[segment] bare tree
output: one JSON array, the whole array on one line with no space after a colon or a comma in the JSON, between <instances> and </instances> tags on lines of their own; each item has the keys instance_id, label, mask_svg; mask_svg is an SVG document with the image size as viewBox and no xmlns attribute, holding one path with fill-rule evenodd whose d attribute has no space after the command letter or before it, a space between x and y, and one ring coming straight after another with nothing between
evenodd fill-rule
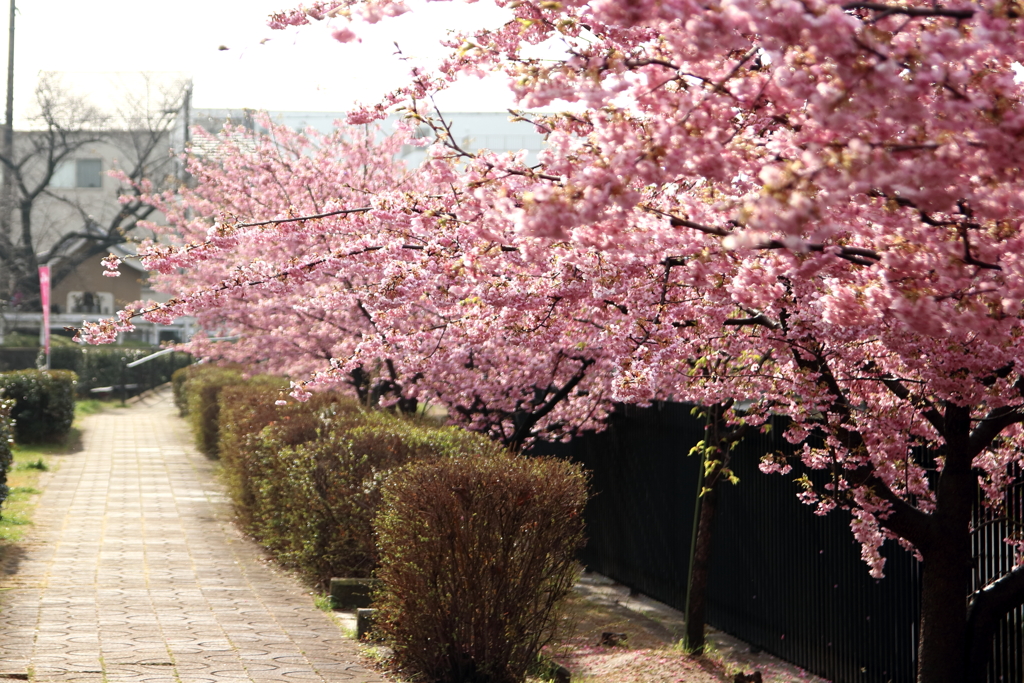
<instances>
[{"instance_id":1,"label":"bare tree","mask_svg":"<svg viewBox=\"0 0 1024 683\"><path fill-rule=\"evenodd\" d=\"M9 293L11 303L22 310L37 310L39 306L37 267L42 263L52 264L52 285L56 285L85 261L129 239L155 210L139 201L134 183L147 178L157 189L176 183L177 162L171 152L170 133L190 91L186 83L178 82L160 87L144 76L142 88L125 92L120 108L105 114L83 98L67 90L55 74L43 74L36 90L37 113L31 130L16 134L13 155L0 154L0 163L11 178L11 195L0 219L0 267L6 276L0 286ZM130 182L118 182L114 195L76 192L74 164L82 152L98 146L102 146ZM60 182L70 172L73 181L70 186Z\"/></svg>"}]
</instances>

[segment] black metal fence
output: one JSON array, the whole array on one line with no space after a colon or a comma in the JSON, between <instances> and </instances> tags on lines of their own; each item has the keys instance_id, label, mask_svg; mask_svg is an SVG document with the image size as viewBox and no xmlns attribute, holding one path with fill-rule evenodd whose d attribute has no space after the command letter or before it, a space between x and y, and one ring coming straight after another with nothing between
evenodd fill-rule
<instances>
[{"instance_id":1,"label":"black metal fence","mask_svg":"<svg viewBox=\"0 0 1024 683\"><path fill-rule=\"evenodd\" d=\"M974 590L1013 569L1016 560L1004 540L1010 537L1020 538L1022 533L1021 522L1024 518L1024 486L1018 484L1009 492L1003 509L985 509L978 505L975 510L975 531L972 538L975 561L972 579ZM989 666L989 681L996 683L1019 683L1024 680L1024 607L1015 610L1000 623L995 634L992 660ZM1022 472L1018 469L1013 474L1020 476Z\"/></svg>"},{"instance_id":2,"label":"black metal fence","mask_svg":"<svg viewBox=\"0 0 1024 683\"><path fill-rule=\"evenodd\" d=\"M741 481L737 486L726 485L720 497L714 535L708 614L709 624L836 683L910 683L915 677L919 583L918 564L911 555L892 542L882 550L887 559L884 580L871 578L849 528L849 514L841 511L820 517L796 499L795 476L764 475L756 467L763 453L793 448L776 431L746 439L734 452L732 466ZM614 417L608 431L583 436L567 444L541 444L535 451L571 457L592 471L594 496L587 510L589 540L582 560L590 567L669 605L683 609L699 460L686 454L703 436L703 422L690 415L690 405L660 404L650 408L627 407ZM1021 609L1002 624L989 679L994 682L1024 681ZM1001 540L1009 533L996 523L986 535L976 535L981 581L1008 569L1014 554Z\"/></svg>"},{"instance_id":3,"label":"black metal fence","mask_svg":"<svg viewBox=\"0 0 1024 683\"><path fill-rule=\"evenodd\" d=\"M40 354L40 349L36 348L6 347L0 347L0 372L13 371L36 368Z\"/></svg>"}]
</instances>

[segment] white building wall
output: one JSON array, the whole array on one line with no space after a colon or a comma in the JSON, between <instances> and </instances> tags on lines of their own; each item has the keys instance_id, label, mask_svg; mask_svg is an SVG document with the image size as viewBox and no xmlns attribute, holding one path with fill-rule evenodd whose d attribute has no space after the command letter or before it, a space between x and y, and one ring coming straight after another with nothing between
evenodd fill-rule
<instances>
[{"instance_id":1,"label":"white building wall","mask_svg":"<svg viewBox=\"0 0 1024 683\"><path fill-rule=\"evenodd\" d=\"M453 135L460 145L468 151L477 151L483 148L499 153L527 149L529 163L535 163L537 153L543 148L544 138L533 125L523 121L512 122L508 113L500 112L447 112L442 115L450 123ZM297 130L312 128L326 135L334 130L336 122L344 120L345 112L269 112L271 119ZM218 132L227 121L251 128L255 125L252 110L232 110L198 109L191 112L193 124L201 126L210 132ZM418 165L426 155L424 149L410 146L403 152L402 157L412 165ZM384 132L391 132L400 116L392 115L380 123ZM427 134L429 130L423 125L423 133Z\"/></svg>"}]
</instances>

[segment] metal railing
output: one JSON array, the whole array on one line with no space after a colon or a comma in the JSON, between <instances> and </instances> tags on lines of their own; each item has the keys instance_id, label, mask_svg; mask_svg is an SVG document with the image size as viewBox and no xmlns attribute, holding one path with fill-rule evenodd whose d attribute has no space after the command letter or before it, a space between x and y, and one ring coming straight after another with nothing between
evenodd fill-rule
<instances>
[{"instance_id":1,"label":"metal railing","mask_svg":"<svg viewBox=\"0 0 1024 683\"><path fill-rule=\"evenodd\" d=\"M715 526L708 600L708 624L836 683L910 683L915 679L920 567L915 559L895 543L887 542L882 552L887 558L884 580L872 580L849 528L849 514L839 510L821 518L796 499L795 476L765 475L757 468L762 454L793 449L779 429L747 439L734 450L731 466L741 482L721 489ZM533 451L572 458L592 472L592 499L586 509L588 544L581 559L590 568L678 609L684 609L689 544L700 459L686 454L703 436L703 423L690 415L691 406L667 403L645 408L628 406L613 417L608 431L581 436L568 444L541 444ZM1024 610L1018 609L1003 620L997 632L989 681L1024 681ZM978 584L1014 564L1013 548L1002 542L1009 530L995 527L974 537ZM1024 493L1013 492L1020 510Z\"/></svg>"}]
</instances>

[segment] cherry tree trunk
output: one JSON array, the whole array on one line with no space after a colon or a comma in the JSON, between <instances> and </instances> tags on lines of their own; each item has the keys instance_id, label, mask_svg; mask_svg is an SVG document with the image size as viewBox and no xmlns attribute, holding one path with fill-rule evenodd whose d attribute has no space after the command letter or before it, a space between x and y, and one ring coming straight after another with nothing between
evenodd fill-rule
<instances>
[{"instance_id":1,"label":"cherry tree trunk","mask_svg":"<svg viewBox=\"0 0 1024 683\"><path fill-rule=\"evenodd\" d=\"M695 506L695 519L685 606L686 618L685 647L694 654L702 654L705 646L704 634L706 618L707 590L713 537L714 520L717 507L719 481L729 461L729 444L723 446L723 434L726 428L724 414L729 405L715 404L706 407L706 421L704 433L704 447L701 451L697 491L699 505ZM708 468L709 461L714 461L714 466Z\"/></svg>"},{"instance_id":2,"label":"cherry tree trunk","mask_svg":"<svg viewBox=\"0 0 1024 683\"><path fill-rule=\"evenodd\" d=\"M706 617L707 591L713 535L713 527L718 495L717 472L710 479L715 482L702 496L689 581L686 620L686 647L695 654L703 653L705 642L704 636Z\"/></svg>"},{"instance_id":3,"label":"cherry tree trunk","mask_svg":"<svg viewBox=\"0 0 1024 683\"><path fill-rule=\"evenodd\" d=\"M967 611L966 607L968 572L964 569L971 556L957 551L953 546L961 545L960 540L950 538L950 548L926 557L922 574L921 610L918 673L918 683L962 683L966 680L967 638Z\"/></svg>"},{"instance_id":4,"label":"cherry tree trunk","mask_svg":"<svg viewBox=\"0 0 1024 683\"><path fill-rule=\"evenodd\" d=\"M969 429L963 428L963 438L947 437L949 449L937 488L936 508L931 516L931 531L927 544L919 546L923 557L918 675L918 683L961 683L967 680L968 624L968 598L973 557L971 545L970 526L977 483L966 448L966 435Z\"/></svg>"}]
</instances>

